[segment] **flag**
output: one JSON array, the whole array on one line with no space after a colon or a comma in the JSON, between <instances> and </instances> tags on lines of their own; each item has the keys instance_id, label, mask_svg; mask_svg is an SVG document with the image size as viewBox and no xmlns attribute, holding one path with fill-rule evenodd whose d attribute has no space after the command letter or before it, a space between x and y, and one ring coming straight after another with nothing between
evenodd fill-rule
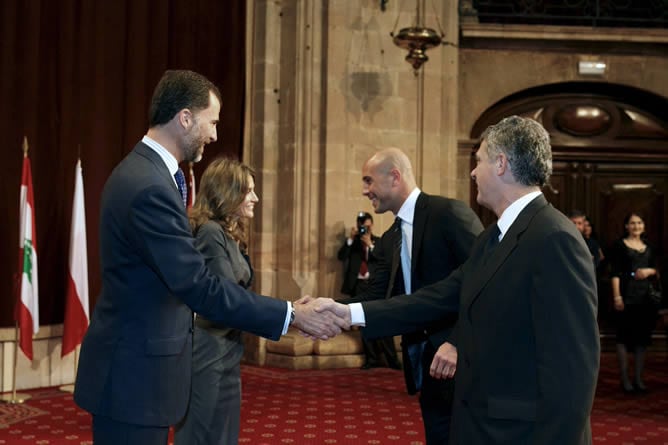
<instances>
[{"instance_id":1,"label":"flag","mask_svg":"<svg viewBox=\"0 0 668 445\"><path fill-rule=\"evenodd\" d=\"M37 333L39 329L38 280L36 231L34 219L34 202L30 161L27 155L27 143L24 139L24 155L20 196L20 223L19 246L19 265L20 283L18 287L19 294L15 313L15 317L19 327L20 337L19 346L29 360L33 360L32 339L33 335Z\"/></svg>"},{"instance_id":2,"label":"flag","mask_svg":"<svg viewBox=\"0 0 668 445\"><path fill-rule=\"evenodd\" d=\"M196 196L196 183L193 169L193 165L192 161L189 165L188 187L189 189L187 205L187 208L191 208L194 205Z\"/></svg>"},{"instance_id":3,"label":"flag","mask_svg":"<svg viewBox=\"0 0 668 445\"><path fill-rule=\"evenodd\" d=\"M62 357L74 350L81 342L89 323L89 307L86 228L83 184L81 163L78 159L75 170L75 181L72 216L70 239L69 264L69 274L65 305L62 351Z\"/></svg>"}]
</instances>

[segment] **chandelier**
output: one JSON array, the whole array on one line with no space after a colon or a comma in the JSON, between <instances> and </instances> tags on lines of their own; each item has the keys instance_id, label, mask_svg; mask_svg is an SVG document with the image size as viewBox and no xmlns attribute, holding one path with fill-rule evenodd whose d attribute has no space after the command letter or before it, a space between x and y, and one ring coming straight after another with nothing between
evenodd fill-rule
<instances>
[{"instance_id":1,"label":"chandelier","mask_svg":"<svg viewBox=\"0 0 668 445\"><path fill-rule=\"evenodd\" d=\"M401 48L408 50L408 54L405 59L413 68L416 75L423 64L429 60L429 58L426 53L427 50L438 46L442 43L445 35L440 24L436 11L434 9L434 15L439 28L440 34L433 29L424 26L425 19L424 14L424 8L425 0L416 0L416 12L414 26L403 28L395 33L399 17L398 15L393 31L389 34L393 37L394 44ZM384 7L384 2L380 7Z\"/></svg>"}]
</instances>

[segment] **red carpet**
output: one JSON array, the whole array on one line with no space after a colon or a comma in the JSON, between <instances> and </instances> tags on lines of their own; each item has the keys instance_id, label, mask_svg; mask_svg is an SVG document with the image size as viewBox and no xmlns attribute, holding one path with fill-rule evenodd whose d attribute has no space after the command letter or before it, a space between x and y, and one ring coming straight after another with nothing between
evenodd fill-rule
<instances>
[{"instance_id":1,"label":"red carpet","mask_svg":"<svg viewBox=\"0 0 668 445\"><path fill-rule=\"evenodd\" d=\"M256 445L307 444L367 445L371 444L424 445L424 438L417 399L404 393L402 373L386 369L367 370L345 369L322 371L293 371L245 366L242 371L244 394L240 443ZM592 415L594 443L600 445L668 445L668 357L664 354L651 354L648 359L646 382L650 390L649 394L628 396L620 392L613 354L605 353L603 359L596 399ZM71 395L51 388L28 391L33 397L23 405L0 404L0 445L91 445L90 416L74 405Z\"/></svg>"}]
</instances>

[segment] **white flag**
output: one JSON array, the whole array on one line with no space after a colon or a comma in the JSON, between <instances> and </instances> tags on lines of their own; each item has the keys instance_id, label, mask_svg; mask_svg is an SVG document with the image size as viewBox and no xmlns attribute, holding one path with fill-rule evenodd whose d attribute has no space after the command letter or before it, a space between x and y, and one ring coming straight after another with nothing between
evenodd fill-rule
<instances>
[{"instance_id":1,"label":"white flag","mask_svg":"<svg viewBox=\"0 0 668 445\"><path fill-rule=\"evenodd\" d=\"M88 282L86 226L83 183L81 161L78 160L75 170L75 182L70 239L69 266L69 275L65 306L62 352L63 357L77 347L81 342L89 323L89 305Z\"/></svg>"}]
</instances>

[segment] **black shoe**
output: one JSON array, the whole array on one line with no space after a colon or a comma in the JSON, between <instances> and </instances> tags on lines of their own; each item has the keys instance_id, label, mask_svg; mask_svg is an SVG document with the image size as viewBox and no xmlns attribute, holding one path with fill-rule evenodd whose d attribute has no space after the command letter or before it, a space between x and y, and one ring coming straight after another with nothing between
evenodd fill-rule
<instances>
[{"instance_id":1,"label":"black shoe","mask_svg":"<svg viewBox=\"0 0 668 445\"><path fill-rule=\"evenodd\" d=\"M402 368L401 364L398 362L393 362L389 364L388 367L395 370L401 370Z\"/></svg>"},{"instance_id":2,"label":"black shoe","mask_svg":"<svg viewBox=\"0 0 668 445\"><path fill-rule=\"evenodd\" d=\"M643 382L635 382L633 386L634 390L639 393L646 393L649 391Z\"/></svg>"},{"instance_id":3,"label":"black shoe","mask_svg":"<svg viewBox=\"0 0 668 445\"><path fill-rule=\"evenodd\" d=\"M367 362L360 367L361 370L368 370L372 368L377 368L378 366L378 365Z\"/></svg>"},{"instance_id":4,"label":"black shoe","mask_svg":"<svg viewBox=\"0 0 668 445\"><path fill-rule=\"evenodd\" d=\"M623 382L621 382L621 387L624 393L629 394L631 394L635 392L635 388L629 383L630 384L626 384Z\"/></svg>"}]
</instances>

